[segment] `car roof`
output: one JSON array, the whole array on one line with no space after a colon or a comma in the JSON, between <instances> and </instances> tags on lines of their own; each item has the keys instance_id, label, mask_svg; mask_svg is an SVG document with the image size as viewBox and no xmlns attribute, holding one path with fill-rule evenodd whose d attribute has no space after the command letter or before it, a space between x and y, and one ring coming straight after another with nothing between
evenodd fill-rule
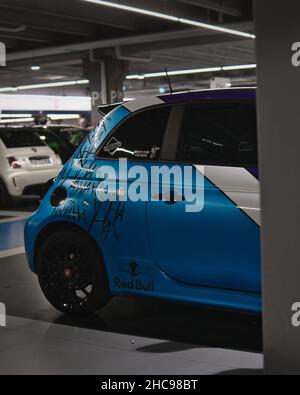
<instances>
[{"instance_id":1,"label":"car roof","mask_svg":"<svg viewBox=\"0 0 300 395\"><path fill-rule=\"evenodd\" d=\"M182 92L157 96L162 100L168 102L194 101L201 100L216 100L223 99L227 100L234 99L243 99L241 100L250 99L250 100L255 99L256 95L256 88L225 88L221 89L209 89L193 91Z\"/></svg>"},{"instance_id":2,"label":"car roof","mask_svg":"<svg viewBox=\"0 0 300 395\"><path fill-rule=\"evenodd\" d=\"M185 103L202 100L256 100L256 88L247 87L245 88L237 88L215 89L210 89L190 91L180 92L155 96L145 97L140 98L128 101L124 103L116 103L116 104L100 106L98 109L101 114L105 115L117 107L122 106L131 112L134 112L151 107L166 104Z\"/></svg>"}]
</instances>

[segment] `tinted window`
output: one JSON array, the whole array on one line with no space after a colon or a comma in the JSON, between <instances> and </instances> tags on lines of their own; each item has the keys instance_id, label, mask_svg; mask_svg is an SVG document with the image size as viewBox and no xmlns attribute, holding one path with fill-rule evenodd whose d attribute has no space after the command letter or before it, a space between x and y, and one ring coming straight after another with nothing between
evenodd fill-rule
<instances>
[{"instance_id":1,"label":"tinted window","mask_svg":"<svg viewBox=\"0 0 300 395\"><path fill-rule=\"evenodd\" d=\"M64 142L64 140L59 138L56 134L45 129L39 129L35 131L39 136L41 140L45 142L54 152L60 156L63 162L65 162L72 155L73 151L72 146L70 146Z\"/></svg>"},{"instance_id":2,"label":"tinted window","mask_svg":"<svg viewBox=\"0 0 300 395\"><path fill-rule=\"evenodd\" d=\"M241 166L257 165L257 141L256 108L255 103L230 103L215 103L193 104L188 106L184 118L178 152L178 159L183 162L216 165Z\"/></svg>"},{"instance_id":3,"label":"tinted window","mask_svg":"<svg viewBox=\"0 0 300 395\"><path fill-rule=\"evenodd\" d=\"M33 130L25 129L9 129L5 130L0 130L0 137L3 142L7 148L21 148L41 146L45 146L45 144L40 138Z\"/></svg>"},{"instance_id":4,"label":"tinted window","mask_svg":"<svg viewBox=\"0 0 300 395\"><path fill-rule=\"evenodd\" d=\"M49 126L48 128L54 132L62 138L67 144L71 144L73 148L77 148L86 137L88 134L88 132L82 129L71 128L63 127L53 127Z\"/></svg>"},{"instance_id":5,"label":"tinted window","mask_svg":"<svg viewBox=\"0 0 300 395\"><path fill-rule=\"evenodd\" d=\"M144 111L128 119L116 130L114 134L107 139L100 153L100 157L109 158L121 158L149 160L153 160L158 159L163 141L171 110L169 106Z\"/></svg>"}]
</instances>

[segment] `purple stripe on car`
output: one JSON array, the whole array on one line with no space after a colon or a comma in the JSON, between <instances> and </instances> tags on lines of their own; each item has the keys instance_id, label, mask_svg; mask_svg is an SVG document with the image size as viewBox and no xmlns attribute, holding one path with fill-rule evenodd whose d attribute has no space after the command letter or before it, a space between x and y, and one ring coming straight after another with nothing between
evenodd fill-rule
<instances>
[{"instance_id":1,"label":"purple stripe on car","mask_svg":"<svg viewBox=\"0 0 300 395\"><path fill-rule=\"evenodd\" d=\"M247 169L253 176L259 180L259 171L258 167L254 167L256 168L247 168Z\"/></svg>"}]
</instances>

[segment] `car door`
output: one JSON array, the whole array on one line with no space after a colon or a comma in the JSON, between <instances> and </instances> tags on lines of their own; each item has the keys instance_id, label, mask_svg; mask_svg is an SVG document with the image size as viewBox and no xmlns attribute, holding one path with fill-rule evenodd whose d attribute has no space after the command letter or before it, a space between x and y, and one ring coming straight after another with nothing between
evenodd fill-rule
<instances>
[{"instance_id":1,"label":"car door","mask_svg":"<svg viewBox=\"0 0 300 395\"><path fill-rule=\"evenodd\" d=\"M163 106L142 110L129 116L106 138L97 154L96 163L99 170L98 177L103 179L98 188L98 197L100 192L111 198L117 192L116 201L107 202L108 213L112 213L111 217L110 226L107 225L108 221L103 221L104 227L101 236L104 241L105 255L111 257L118 267L116 270L124 277L133 263L141 265L141 262L152 261L146 224L148 193L148 171L152 163L158 162L162 145L172 109L170 105ZM137 188L135 196L129 193L135 190L133 183L138 180L142 186ZM140 199L143 188L147 187L147 193L144 199Z\"/></svg>"},{"instance_id":2,"label":"car door","mask_svg":"<svg viewBox=\"0 0 300 395\"><path fill-rule=\"evenodd\" d=\"M148 222L151 244L158 266L169 277L179 282L198 286L259 293L261 289L260 262L260 218L259 187L257 163L256 112L254 102L215 102L211 101L187 105L183 119L175 161L166 164L171 170L175 163L183 172L187 166L192 168L193 177L185 181L187 193L192 189L205 199L198 212L187 212L187 202L184 195L168 202L162 200L160 195L148 205ZM170 188L178 188L173 183Z\"/></svg>"}]
</instances>

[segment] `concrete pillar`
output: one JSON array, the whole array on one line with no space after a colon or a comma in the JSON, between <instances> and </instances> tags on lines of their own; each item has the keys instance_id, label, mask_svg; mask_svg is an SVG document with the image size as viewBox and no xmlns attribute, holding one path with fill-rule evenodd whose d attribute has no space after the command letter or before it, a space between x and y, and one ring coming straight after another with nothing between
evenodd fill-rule
<instances>
[{"instance_id":1,"label":"concrete pillar","mask_svg":"<svg viewBox=\"0 0 300 395\"><path fill-rule=\"evenodd\" d=\"M123 86L127 71L127 62L110 58L109 59L99 60L92 60L88 59L83 62L83 71L85 78L89 79L90 83L90 89L92 101L92 124L95 125L99 122L99 114L97 111L97 107L102 104L108 104L123 101Z\"/></svg>"},{"instance_id":2,"label":"concrete pillar","mask_svg":"<svg viewBox=\"0 0 300 395\"><path fill-rule=\"evenodd\" d=\"M267 374L300 374L300 218L300 51L300 0L255 0L258 68L258 112L260 155L260 168L262 203L262 238L263 272L264 329L265 370Z\"/></svg>"},{"instance_id":3,"label":"concrete pillar","mask_svg":"<svg viewBox=\"0 0 300 395\"><path fill-rule=\"evenodd\" d=\"M108 103L114 103L121 102L124 97L124 93L123 89L124 83L128 69L128 61L119 60L112 58L110 58L105 61L106 72L107 92L107 99Z\"/></svg>"}]
</instances>

